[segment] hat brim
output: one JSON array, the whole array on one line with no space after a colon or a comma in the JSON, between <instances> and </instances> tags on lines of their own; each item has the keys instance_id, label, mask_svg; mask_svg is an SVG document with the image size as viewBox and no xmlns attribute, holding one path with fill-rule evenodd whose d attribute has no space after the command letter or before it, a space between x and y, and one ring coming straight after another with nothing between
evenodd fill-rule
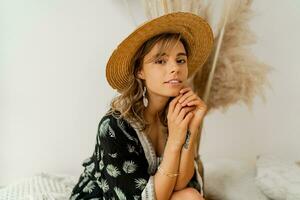
<instances>
[{"instance_id":1,"label":"hat brim","mask_svg":"<svg viewBox=\"0 0 300 200\"><path fill-rule=\"evenodd\" d=\"M110 85L119 92L123 91L127 87L133 72L131 64L131 60L141 45L149 39L159 34L167 32L174 33L180 33L187 43L190 49L190 54L188 58L188 78L194 73L196 69L200 70L203 65L212 51L214 40L213 33L209 24L199 16L192 13L184 12L175 12L173 13L167 14L146 22L141 25L132 32L128 37L123 40L113 52L108 61L106 67L106 77Z\"/></svg>"}]
</instances>

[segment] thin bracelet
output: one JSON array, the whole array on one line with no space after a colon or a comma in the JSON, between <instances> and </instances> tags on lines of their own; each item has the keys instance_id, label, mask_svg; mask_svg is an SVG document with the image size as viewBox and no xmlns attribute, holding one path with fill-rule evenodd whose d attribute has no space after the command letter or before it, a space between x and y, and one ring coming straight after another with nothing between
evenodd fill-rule
<instances>
[{"instance_id":1,"label":"thin bracelet","mask_svg":"<svg viewBox=\"0 0 300 200\"><path fill-rule=\"evenodd\" d=\"M163 172L165 171L161 168L160 164L158 167L158 171L162 174L172 178L177 176L180 174L178 173L169 173Z\"/></svg>"}]
</instances>

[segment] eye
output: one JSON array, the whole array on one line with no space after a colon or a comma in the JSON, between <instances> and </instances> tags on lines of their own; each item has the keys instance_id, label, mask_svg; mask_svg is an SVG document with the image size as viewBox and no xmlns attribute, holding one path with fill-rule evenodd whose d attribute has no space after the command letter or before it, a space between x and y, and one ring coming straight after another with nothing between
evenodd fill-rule
<instances>
[{"instance_id":1,"label":"eye","mask_svg":"<svg viewBox=\"0 0 300 200\"><path fill-rule=\"evenodd\" d=\"M165 63L165 60L161 59L157 60L154 62L157 64L161 64Z\"/></svg>"},{"instance_id":2,"label":"eye","mask_svg":"<svg viewBox=\"0 0 300 200\"><path fill-rule=\"evenodd\" d=\"M186 60L184 59L180 59L176 61L180 63L182 64L186 63Z\"/></svg>"}]
</instances>

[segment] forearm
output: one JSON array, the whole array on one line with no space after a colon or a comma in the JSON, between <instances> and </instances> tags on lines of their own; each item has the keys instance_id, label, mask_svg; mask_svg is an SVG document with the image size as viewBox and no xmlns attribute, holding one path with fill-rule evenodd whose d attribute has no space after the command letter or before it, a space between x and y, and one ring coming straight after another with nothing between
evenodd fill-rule
<instances>
[{"instance_id":1,"label":"forearm","mask_svg":"<svg viewBox=\"0 0 300 200\"><path fill-rule=\"evenodd\" d=\"M177 177L169 177L157 171L154 177L154 185L155 189L156 197L157 200L168 200L173 192ZM178 173L179 167L180 154L181 148L174 147L170 142L167 142L166 146L165 147L163 159L160 165L160 166L165 172L170 173Z\"/></svg>"},{"instance_id":2,"label":"forearm","mask_svg":"<svg viewBox=\"0 0 300 200\"><path fill-rule=\"evenodd\" d=\"M179 175L177 178L174 189L176 191L180 190L184 188L185 188L191 179L194 173L194 162L195 154L194 150L195 148L195 144L196 134L192 132L189 144L187 149L183 147L181 151L180 161L179 166Z\"/></svg>"}]
</instances>

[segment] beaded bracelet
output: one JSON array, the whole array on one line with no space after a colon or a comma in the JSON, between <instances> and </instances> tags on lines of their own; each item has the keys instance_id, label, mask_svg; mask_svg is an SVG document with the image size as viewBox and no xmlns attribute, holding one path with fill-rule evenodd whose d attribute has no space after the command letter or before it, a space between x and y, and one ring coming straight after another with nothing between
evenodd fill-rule
<instances>
[{"instance_id":1,"label":"beaded bracelet","mask_svg":"<svg viewBox=\"0 0 300 200\"><path fill-rule=\"evenodd\" d=\"M158 167L158 171L162 174L172 178L177 176L180 174L178 173L168 173L164 172L164 171L159 165Z\"/></svg>"}]
</instances>

